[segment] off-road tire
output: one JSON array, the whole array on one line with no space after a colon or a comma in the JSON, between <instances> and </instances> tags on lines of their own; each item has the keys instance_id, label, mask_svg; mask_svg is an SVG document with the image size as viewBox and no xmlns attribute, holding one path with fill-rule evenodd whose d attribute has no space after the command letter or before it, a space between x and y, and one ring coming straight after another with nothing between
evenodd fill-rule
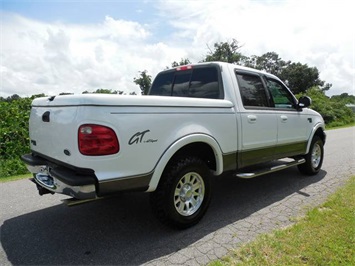
<instances>
[{"instance_id":1,"label":"off-road tire","mask_svg":"<svg viewBox=\"0 0 355 266\"><path fill-rule=\"evenodd\" d=\"M152 210L155 215L163 224L180 229L184 229L192 226L198 223L204 215L210 202L211 194L210 179L211 175L209 169L206 165L199 157L190 156L189 157L177 158L173 162L169 163L162 176L158 186L155 192L151 193L150 199Z\"/></svg>"}]
</instances>

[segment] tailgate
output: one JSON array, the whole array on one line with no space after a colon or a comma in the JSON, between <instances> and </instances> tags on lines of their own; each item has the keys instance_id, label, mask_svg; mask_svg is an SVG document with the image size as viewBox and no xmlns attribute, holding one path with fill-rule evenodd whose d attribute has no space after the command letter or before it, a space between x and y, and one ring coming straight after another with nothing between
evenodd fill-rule
<instances>
[{"instance_id":1,"label":"tailgate","mask_svg":"<svg viewBox=\"0 0 355 266\"><path fill-rule=\"evenodd\" d=\"M33 151L60 161L68 163L70 159L71 163L78 155L77 132L78 128L77 115L78 106L32 106L29 125L30 133L31 150Z\"/></svg>"}]
</instances>

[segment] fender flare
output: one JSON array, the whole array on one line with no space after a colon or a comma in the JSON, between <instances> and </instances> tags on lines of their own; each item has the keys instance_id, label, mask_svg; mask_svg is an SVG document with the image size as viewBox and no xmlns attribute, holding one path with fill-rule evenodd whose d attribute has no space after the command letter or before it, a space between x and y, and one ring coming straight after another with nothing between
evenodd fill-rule
<instances>
[{"instance_id":1,"label":"fender flare","mask_svg":"<svg viewBox=\"0 0 355 266\"><path fill-rule=\"evenodd\" d=\"M201 134L194 134L185 136L177 140L169 146L160 158L154 169L152 177L150 181L148 190L145 192L150 192L154 191L157 187L164 170L166 166L172 157L182 148L189 144L200 142L208 144L212 148L214 152L216 163L216 171L212 172L216 175L220 175L223 171L223 155L220 147L217 141L212 137L208 135L200 133Z\"/></svg>"},{"instance_id":2,"label":"fender flare","mask_svg":"<svg viewBox=\"0 0 355 266\"><path fill-rule=\"evenodd\" d=\"M319 129L321 129L324 135L324 142L325 144L326 136L325 129L323 124L321 123L320 123L316 125L315 126L312 130L311 135L310 133L310 137L307 144L306 154L310 153L309 152L311 143L313 138L318 130Z\"/></svg>"}]
</instances>

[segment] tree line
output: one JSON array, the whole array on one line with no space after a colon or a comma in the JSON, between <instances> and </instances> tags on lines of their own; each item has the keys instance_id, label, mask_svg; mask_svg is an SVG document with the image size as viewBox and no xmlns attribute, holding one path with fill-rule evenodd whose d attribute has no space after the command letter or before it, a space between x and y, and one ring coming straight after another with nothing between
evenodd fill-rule
<instances>
[{"instance_id":1,"label":"tree line","mask_svg":"<svg viewBox=\"0 0 355 266\"><path fill-rule=\"evenodd\" d=\"M315 67L311 67L305 64L298 62L285 61L275 52L268 52L260 56L255 55L249 56L243 55L240 51L241 46L239 44L237 40L234 39L230 42L220 42L214 44L213 48L208 47L208 54L199 62L204 62L221 61L252 68L262 70L275 75L285 82L294 94L305 93L309 88L318 87L323 92L329 90L333 85L320 79L319 74L319 70ZM139 72L139 77L134 78L134 82L139 86L143 95L147 93L151 85L151 77L146 70ZM176 67L180 65L192 64L188 58L183 58L178 62L174 61L171 65L171 67Z\"/></svg>"},{"instance_id":2,"label":"tree line","mask_svg":"<svg viewBox=\"0 0 355 266\"><path fill-rule=\"evenodd\" d=\"M241 65L267 71L281 78L291 89L296 96L309 95L312 99L312 104L311 108L321 113L328 127L347 125L355 122L354 118L354 114L350 108L346 107L346 104L355 104L355 96L344 93L340 95L335 95L331 97L326 96L325 92L330 89L332 85L319 79L319 70L315 67L310 67L306 64L292 62L282 60L277 53L271 52L258 56L254 55L249 57L242 55L239 51L240 47L237 41L233 40L232 42L225 42L215 43L212 50L208 46L208 54L200 62L222 61ZM32 99L47 96L44 94L39 94L23 98L16 94L5 98L0 96L0 177L22 174L27 172L25 165L20 161L20 156L30 152L29 147L29 140L28 123ZM139 86L143 95L147 94L152 82L152 78L145 69L139 72L139 76L134 78L133 82ZM82 94L91 93L105 93L121 95L125 93L124 91L118 91L101 88L93 92L85 91ZM188 58L183 58L179 61L175 61L171 63L171 67L176 67L180 65L192 64ZM63 92L59 95L71 94Z\"/></svg>"}]
</instances>

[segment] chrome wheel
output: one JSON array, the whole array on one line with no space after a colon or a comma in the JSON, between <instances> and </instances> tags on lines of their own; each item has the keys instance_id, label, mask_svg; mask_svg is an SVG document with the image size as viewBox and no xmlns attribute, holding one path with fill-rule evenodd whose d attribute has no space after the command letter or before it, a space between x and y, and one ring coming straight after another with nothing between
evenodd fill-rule
<instances>
[{"instance_id":1,"label":"chrome wheel","mask_svg":"<svg viewBox=\"0 0 355 266\"><path fill-rule=\"evenodd\" d=\"M320 143L315 143L315 144L312 151L311 159L312 167L316 169L319 165L321 161L322 155L322 150L319 144Z\"/></svg>"},{"instance_id":2,"label":"chrome wheel","mask_svg":"<svg viewBox=\"0 0 355 266\"><path fill-rule=\"evenodd\" d=\"M174 205L176 210L180 215L185 216L189 216L194 214L200 207L203 201L205 192L205 187L203 179L198 173L194 172L189 172L182 177L179 181L175 189L174 198Z\"/></svg>"}]
</instances>

